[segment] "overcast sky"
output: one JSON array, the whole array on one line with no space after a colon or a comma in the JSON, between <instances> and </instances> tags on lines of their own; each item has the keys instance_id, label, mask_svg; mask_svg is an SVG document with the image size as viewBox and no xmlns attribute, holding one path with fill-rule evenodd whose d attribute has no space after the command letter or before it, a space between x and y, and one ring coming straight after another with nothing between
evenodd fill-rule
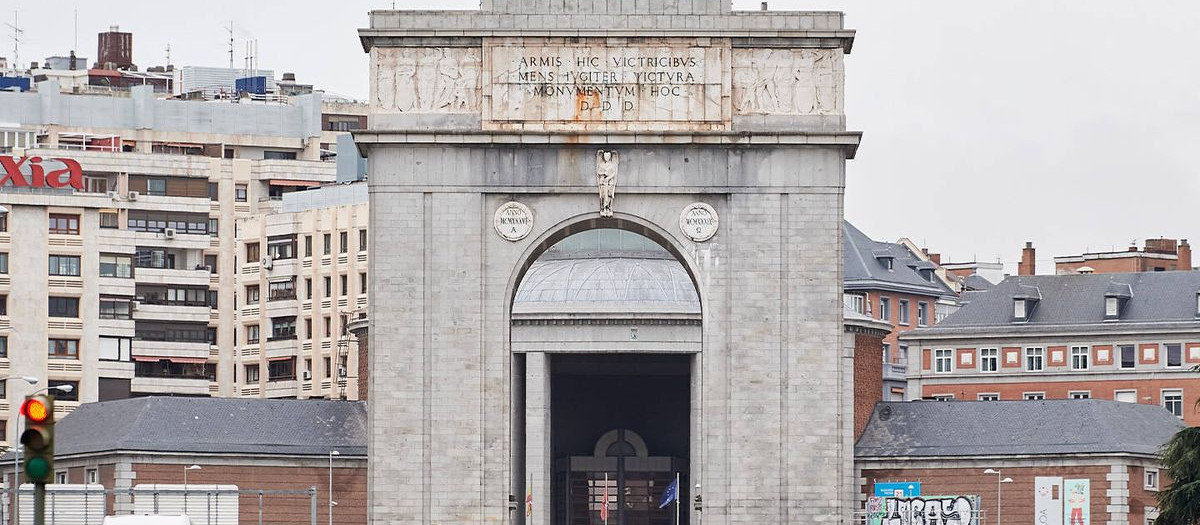
<instances>
[{"instance_id":1,"label":"overcast sky","mask_svg":"<svg viewBox=\"0 0 1200 525\"><path fill-rule=\"evenodd\" d=\"M849 163L845 216L869 235L882 241L907 236L952 260L1003 260L1013 272L1024 241L1033 241L1039 250L1039 272L1052 272L1052 256L1127 247L1148 237L1200 238L1200 174L1195 157L1200 144L1200 3L1193 0L1158 0L1136 3L1112 0L1004 0L989 2L950 0L772 0L771 9L833 9L846 11L848 26L859 31L852 54L847 59L847 110L850 128L866 132L857 159ZM367 24L367 10L390 7L390 0L288 1L209 0L201 4L123 0L92 2L8 0L0 17L11 24L14 6L25 38L19 55L22 63L68 52L74 43L74 13L77 8L79 55L95 60L96 33L115 23L134 33L135 61L141 67L163 64L168 42L173 64L228 66L228 24L233 20L236 63L241 66L245 39L258 39L260 68L296 72L299 79L343 96L366 99L368 65L354 30ZM396 0L399 8L475 8L478 0ZM6 26L0 56L12 57L12 41ZM736 8L757 9L759 1L734 0Z\"/></svg>"}]
</instances>

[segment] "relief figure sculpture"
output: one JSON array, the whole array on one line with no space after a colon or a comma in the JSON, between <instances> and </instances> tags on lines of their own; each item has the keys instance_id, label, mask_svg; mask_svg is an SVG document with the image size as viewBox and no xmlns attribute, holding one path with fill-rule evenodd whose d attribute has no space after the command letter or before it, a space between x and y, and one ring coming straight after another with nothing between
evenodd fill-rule
<instances>
[{"instance_id":1,"label":"relief figure sculpture","mask_svg":"<svg viewBox=\"0 0 1200 525\"><path fill-rule=\"evenodd\" d=\"M612 205L615 194L615 181L619 164L618 154L614 151L599 150L597 154L596 161L597 183L600 203L600 216L609 217L613 216Z\"/></svg>"}]
</instances>

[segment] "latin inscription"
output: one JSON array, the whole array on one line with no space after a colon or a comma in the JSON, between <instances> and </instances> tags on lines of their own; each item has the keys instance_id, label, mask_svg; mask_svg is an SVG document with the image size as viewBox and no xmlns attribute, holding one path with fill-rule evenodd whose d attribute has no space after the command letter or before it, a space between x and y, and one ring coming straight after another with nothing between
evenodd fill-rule
<instances>
[{"instance_id":1,"label":"latin inscription","mask_svg":"<svg viewBox=\"0 0 1200 525\"><path fill-rule=\"evenodd\" d=\"M671 46L655 47L558 46L554 47L497 47L492 49L492 120L596 121L652 121L721 120L721 107L723 50L715 48Z\"/></svg>"}]
</instances>

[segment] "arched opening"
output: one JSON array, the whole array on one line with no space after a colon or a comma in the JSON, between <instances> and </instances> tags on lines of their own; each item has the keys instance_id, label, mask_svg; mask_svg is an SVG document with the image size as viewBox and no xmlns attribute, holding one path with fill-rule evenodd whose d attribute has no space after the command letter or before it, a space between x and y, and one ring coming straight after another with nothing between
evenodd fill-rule
<instances>
[{"instance_id":1,"label":"arched opening","mask_svg":"<svg viewBox=\"0 0 1200 525\"><path fill-rule=\"evenodd\" d=\"M543 462L522 461L528 470L529 480L548 473L552 523L572 525L601 524L602 508L607 506L608 522L613 525L674 525L676 509L672 504L660 509L659 502L667 486L679 475L684 499L691 443L692 369L701 349L701 302L693 277L668 244L629 229L601 227L553 237L524 269L512 303L511 341L516 373L526 374L527 396L519 413L546 413L549 421L529 422L524 437L534 452L549 451Z\"/></svg>"}]
</instances>

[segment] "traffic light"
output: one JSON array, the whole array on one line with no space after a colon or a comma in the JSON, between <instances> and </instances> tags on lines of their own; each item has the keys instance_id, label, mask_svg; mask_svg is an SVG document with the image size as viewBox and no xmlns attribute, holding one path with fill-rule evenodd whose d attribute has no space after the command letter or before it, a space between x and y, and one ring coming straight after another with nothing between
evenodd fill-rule
<instances>
[{"instance_id":1,"label":"traffic light","mask_svg":"<svg viewBox=\"0 0 1200 525\"><path fill-rule=\"evenodd\" d=\"M34 395L26 398L20 409L20 413L25 421L25 429L19 439L24 448L24 468L26 482L41 484L51 483L54 475L54 414L53 397L46 395Z\"/></svg>"}]
</instances>

